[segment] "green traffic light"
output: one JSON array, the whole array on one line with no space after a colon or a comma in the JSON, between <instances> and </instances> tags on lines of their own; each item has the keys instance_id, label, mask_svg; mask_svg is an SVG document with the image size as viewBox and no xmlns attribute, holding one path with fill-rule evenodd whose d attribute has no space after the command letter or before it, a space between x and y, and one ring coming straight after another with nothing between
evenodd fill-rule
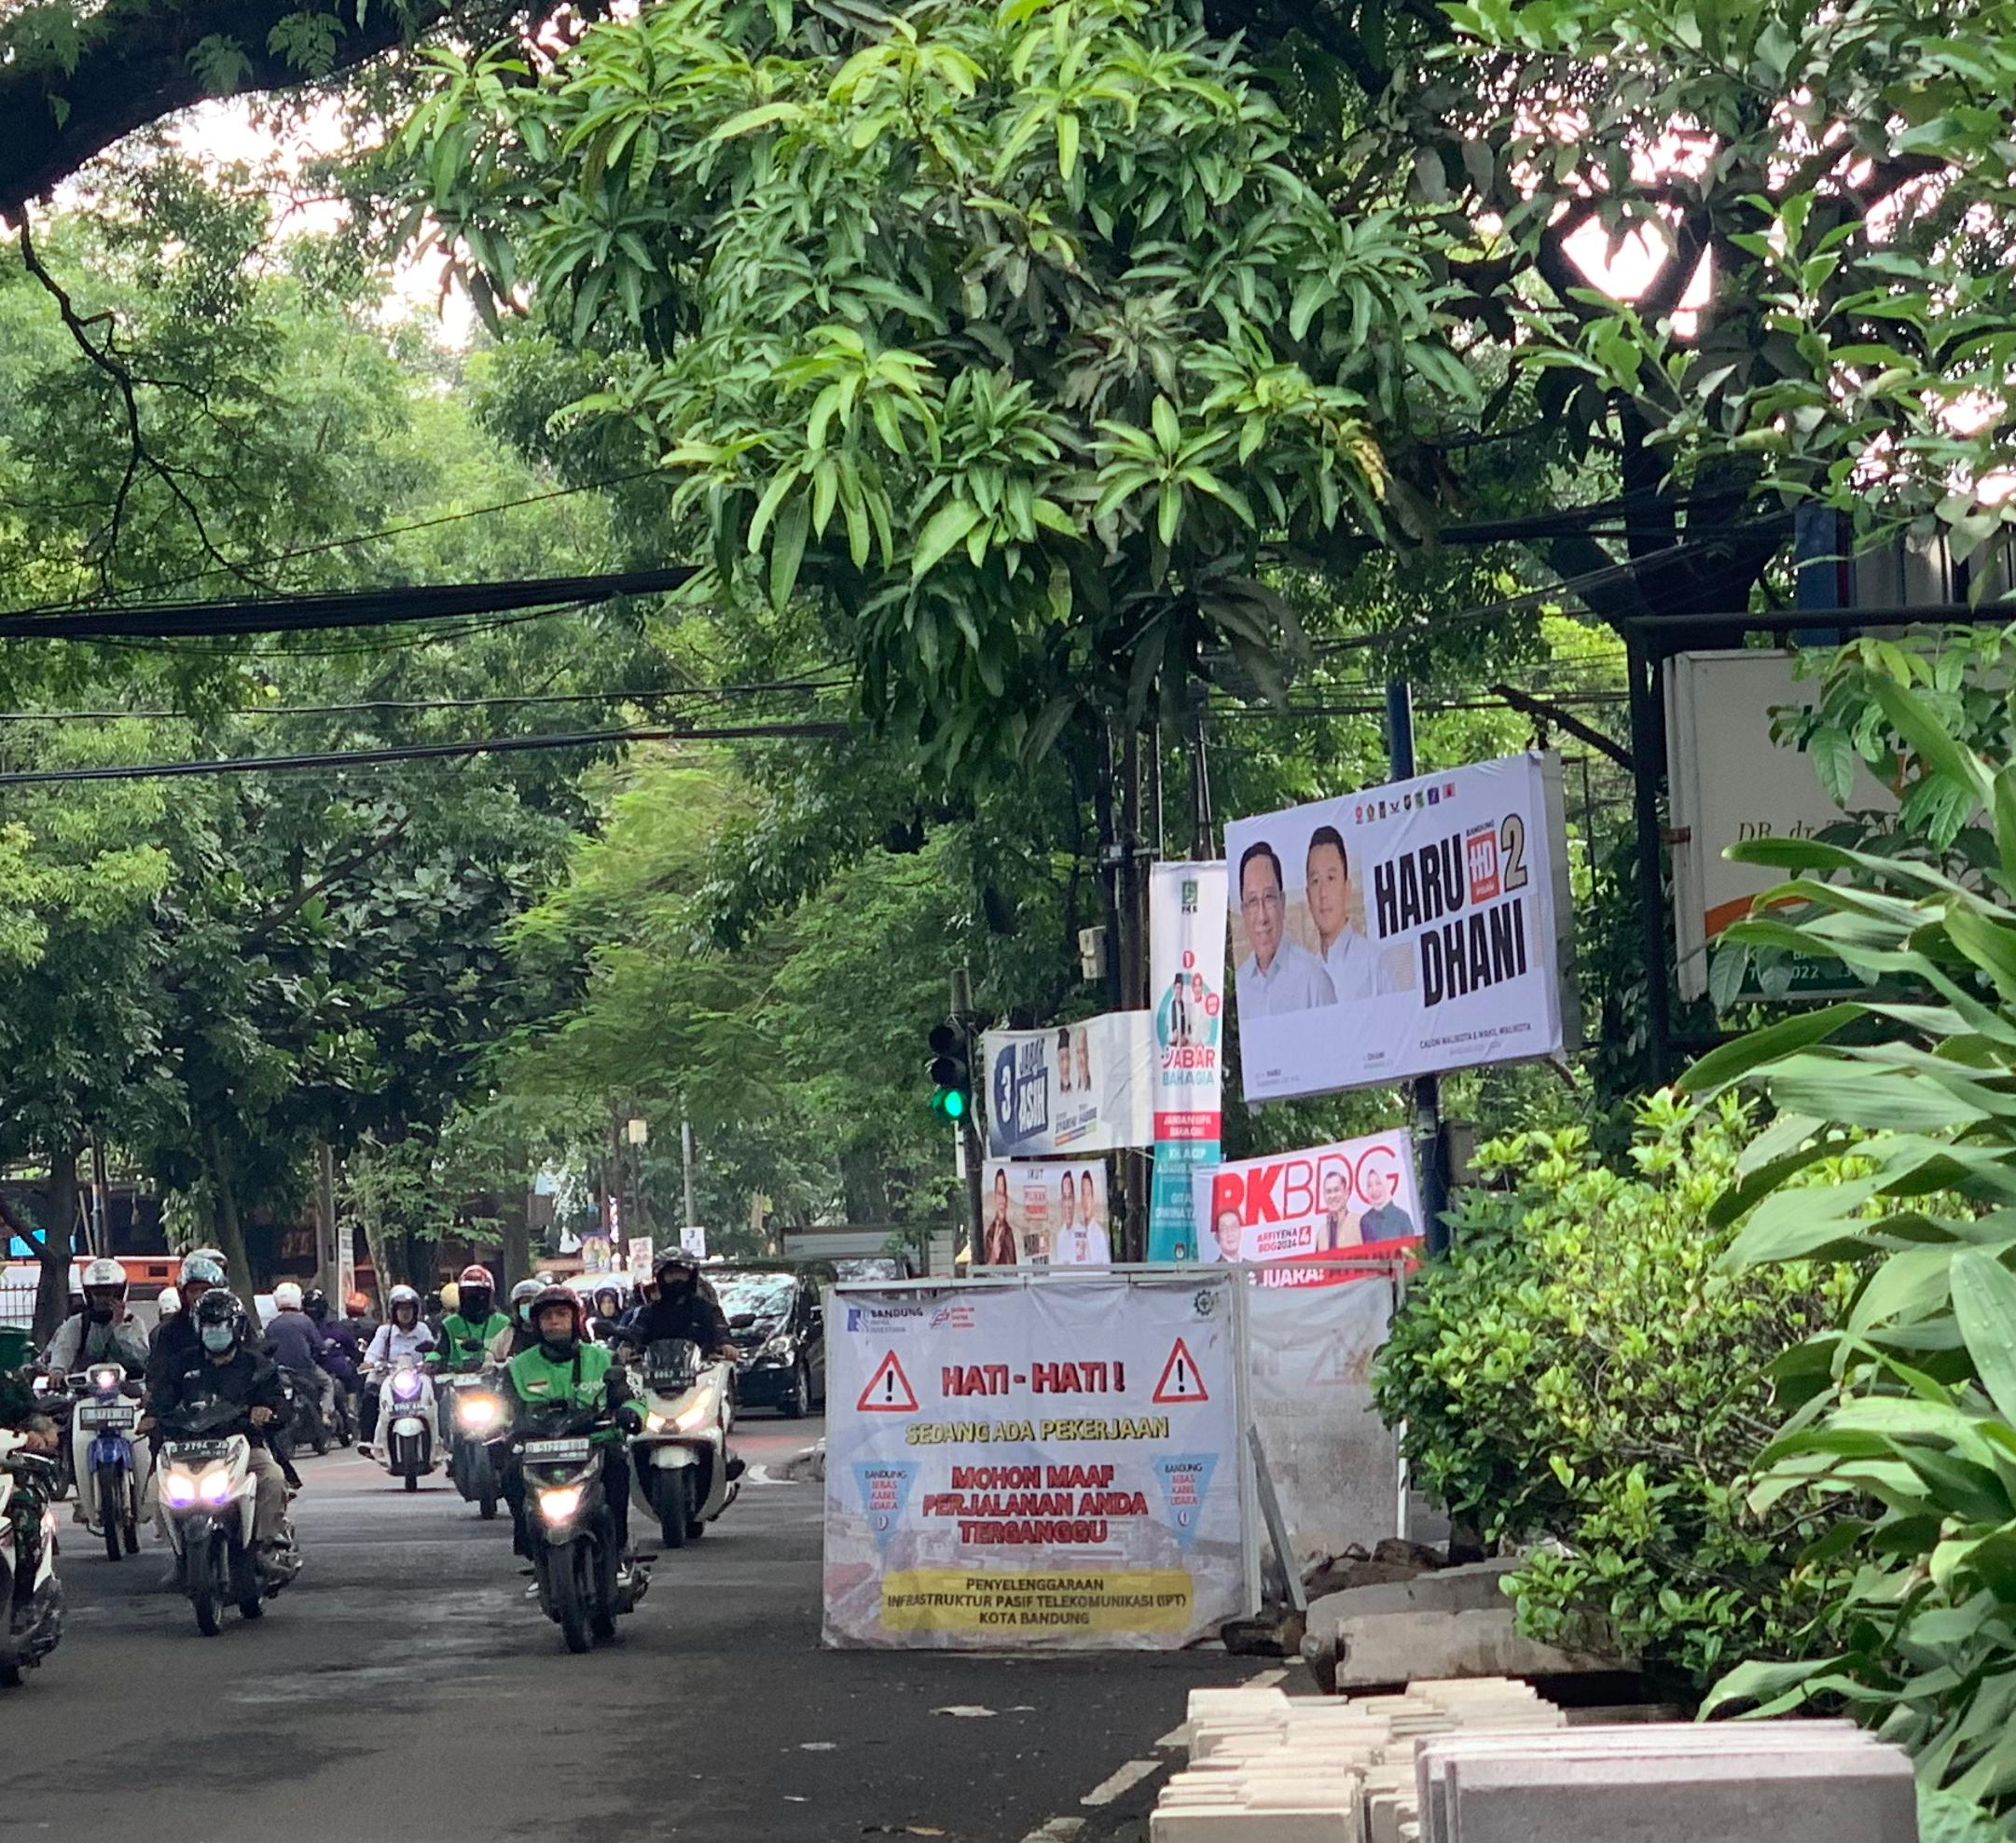
<instances>
[{"instance_id":1,"label":"green traffic light","mask_svg":"<svg viewBox=\"0 0 2016 1843\"><path fill-rule=\"evenodd\" d=\"M964 1116L967 1107L967 1098L962 1091L955 1088L945 1092L941 1100L942 1110L949 1120L958 1121Z\"/></svg>"}]
</instances>

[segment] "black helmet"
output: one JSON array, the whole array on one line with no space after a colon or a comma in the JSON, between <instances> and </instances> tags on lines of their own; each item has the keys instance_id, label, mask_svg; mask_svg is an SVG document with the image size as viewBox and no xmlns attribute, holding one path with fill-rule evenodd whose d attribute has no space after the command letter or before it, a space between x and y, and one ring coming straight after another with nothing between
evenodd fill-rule
<instances>
[{"instance_id":1,"label":"black helmet","mask_svg":"<svg viewBox=\"0 0 2016 1843\"><path fill-rule=\"evenodd\" d=\"M674 1248L660 1254L653 1262L652 1276L663 1285L663 1277L668 1271L678 1270L691 1273L697 1279L698 1264L694 1257L683 1250Z\"/></svg>"},{"instance_id":2,"label":"black helmet","mask_svg":"<svg viewBox=\"0 0 2016 1843\"><path fill-rule=\"evenodd\" d=\"M243 1310L236 1296L227 1287L211 1287L198 1302L193 1312L199 1337L206 1350L221 1352L243 1343L246 1327ZM228 1340L214 1337L209 1334L222 1328L228 1328Z\"/></svg>"},{"instance_id":3,"label":"black helmet","mask_svg":"<svg viewBox=\"0 0 2016 1843\"><path fill-rule=\"evenodd\" d=\"M572 1341L581 1341L585 1337L585 1316L579 1298L571 1289L563 1285L552 1285L544 1288L531 1300L526 1311L526 1324L535 1334L539 1334L541 1314L553 1307L565 1307L571 1314Z\"/></svg>"},{"instance_id":4,"label":"black helmet","mask_svg":"<svg viewBox=\"0 0 2016 1843\"><path fill-rule=\"evenodd\" d=\"M302 1310L307 1316L318 1322L325 1320L328 1313L328 1300L324 1289L312 1288L306 1293L303 1299Z\"/></svg>"}]
</instances>

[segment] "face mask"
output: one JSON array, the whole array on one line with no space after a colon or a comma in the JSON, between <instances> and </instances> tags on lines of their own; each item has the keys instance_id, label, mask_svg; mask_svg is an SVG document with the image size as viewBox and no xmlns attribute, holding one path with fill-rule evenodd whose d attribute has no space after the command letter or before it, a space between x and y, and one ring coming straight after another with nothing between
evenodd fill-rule
<instances>
[{"instance_id":1,"label":"face mask","mask_svg":"<svg viewBox=\"0 0 2016 1843\"><path fill-rule=\"evenodd\" d=\"M573 1335L570 1330L558 1338L543 1336L541 1339L542 1349L554 1360L571 1360L576 1344Z\"/></svg>"},{"instance_id":2,"label":"face mask","mask_svg":"<svg viewBox=\"0 0 2016 1843\"><path fill-rule=\"evenodd\" d=\"M235 1333L230 1325L204 1324L200 1330L200 1339L206 1351L218 1353L228 1351L235 1342Z\"/></svg>"},{"instance_id":3,"label":"face mask","mask_svg":"<svg viewBox=\"0 0 2016 1843\"><path fill-rule=\"evenodd\" d=\"M100 1324L109 1323L113 1317L113 1310L108 1306L93 1304L88 1307L88 1315L92 1322Z\"/></svg>"}]
</instances>

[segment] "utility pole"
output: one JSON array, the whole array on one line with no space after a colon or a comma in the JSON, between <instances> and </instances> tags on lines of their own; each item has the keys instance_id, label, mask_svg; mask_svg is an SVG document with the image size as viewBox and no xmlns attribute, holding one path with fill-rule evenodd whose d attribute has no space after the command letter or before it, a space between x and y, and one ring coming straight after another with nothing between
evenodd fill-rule
<instances>
[{"instance_id":1,"label":"utility pole","mask_svg":"<svg viewBox=\"0 0 2016 1843\"><path fill-rule=\"evenodd\" d=\"M969 970L962 967L951 975L951 1021L964 1040L968 1075L968 1102L954 1123L959 1136L957 1150L966 1195L970 1245L978 1260L983 1230L982 1161L985 1141L979 1126L979 1110L984 1101L986 1083L980 1074L979 1021L973 1010Z\"/></svg>"},{"instance_id":2,"label":"utility pole","mask_svg":"<svg viewBox=\"0 0 2016 1843\"><path fill-rule=\"evenodd\" d=\"M88 1240L93 1256L110 1255L108 1212L108 1181L104 1143L97 1130L94 1127L90 1141L92 1171L90 1217Z\"/></svg>"},{"instance_id":3,"label":"utility pole","mask_svg":"<svg viewBox=\"0 0 2016 1843\"><path fill-rule=\"evenodd\" d=\"M1442 1217L1448 1206L1450 1184L1447 1140L1440 1112L1439 1076L1431 1073L1415 1077L1412 1086L1415 1154L1420 1174L1426 1244L1430 1256L1447 1252L1449 1237ZM1385 687L1390 769L1394 781L1411 779L1415 772L1411 686L1406 680L1389 680Z\"/></svg>"},{"instance_id":4,"label":"utility pole","mask_svg":"<svg viewBox=\"0 0 2016 1843\"><path fill-rule=\"evenodd\" d=\"M684 1218L682 1226L698 1226L695 1196L696 1168L695 1140L690 1119L683 1112L681 1122L682 1163Z\"/></svg>"}]
</instances>

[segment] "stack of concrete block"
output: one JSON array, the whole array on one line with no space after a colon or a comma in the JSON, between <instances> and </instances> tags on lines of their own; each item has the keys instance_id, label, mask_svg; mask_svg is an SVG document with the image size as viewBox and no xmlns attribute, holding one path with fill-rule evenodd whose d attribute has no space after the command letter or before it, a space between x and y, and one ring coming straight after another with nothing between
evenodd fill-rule
<instances>
[{"instance_id":1,"label":"stack of concrete block","mask_svg":"<svg viewBox=\"0 0 2016 1843\"><path fill-rule=\"evenodd\" d=\"M1500 1680L1419 1684L1405 1694L1352 1698L1290 1698L1277 1688L1193 1691L1187 1713L1190 1766L1167 1787L1153 1821L1153 1843L1414 1843L1402 1834L1415 1809L1415 1748L1421 1739L1471 1731L1553 1728L1565 1717L1522 1683Z\"/></svg>"},{"instance_id":2,"label":"stack of concrete block","mask_svg":"<svg viewBox=\"0 0 2016 1843\"><path fill-rule=\"evenodd\" d=\"M1194 1691L1188 1711L1189 1764L1164 1791L1151 1823L1152 1843L1916 1843L1914 1784L1907 1757L1845 1722L1567 1727L1565 1713L1519 1682L1499 1679L1416 1682L1402 1695L1292 1699L1275 1688Z\"/></svg>"}]
</instances>

